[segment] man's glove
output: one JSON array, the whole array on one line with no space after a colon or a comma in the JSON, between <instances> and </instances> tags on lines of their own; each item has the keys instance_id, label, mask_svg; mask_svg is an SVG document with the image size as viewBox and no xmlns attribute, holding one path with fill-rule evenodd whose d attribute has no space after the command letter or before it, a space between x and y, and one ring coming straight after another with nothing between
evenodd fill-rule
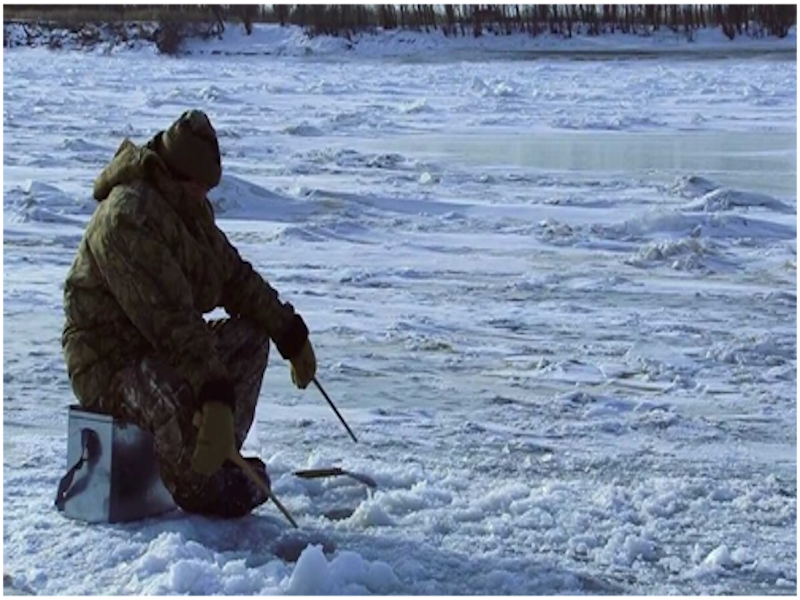
<instances>
[{"instance_id":1,"label":"man's glove","mask_svg":"<svg viewBox=\"0 0 800 600\"><path fill-rule=\"evenodd\" d=\"M310 340L307 339L302 349L297 355L290 359L291 363L291 375L293 383L300 389L305 389L315 376L317 367L315 355Z\"/></svg>"},{"instance_id":2,"label":"man's glove","mask_svg":"<svg viewBox=\"0 0 800 600\"><path fill-rule=\"evenodd\" d=\"M203 475L210 475L216 472L235 449L235 436L233 412L229 406L217 401L209 401L204 403L202 411L195 414L194 424L199 427L195 451L192 458L192 466L193 470Z\"/></svg>"}]
</instances>

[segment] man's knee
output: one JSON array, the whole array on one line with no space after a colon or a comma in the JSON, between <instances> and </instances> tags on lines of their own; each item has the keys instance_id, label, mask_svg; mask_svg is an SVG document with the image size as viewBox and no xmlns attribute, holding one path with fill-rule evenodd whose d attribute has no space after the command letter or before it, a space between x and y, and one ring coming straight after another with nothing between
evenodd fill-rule
<instances>
[{"instance_id":1,"label":"man's knee","mask_svg":"<svg viewBox=\"0 0 800 600\"><path fill-rule=\"evenodd\" d=\"M266 367L268 358L270 337L264 329L245 319L237 317L217 320L209 322L209 328L214 337L216 349L222 361L230 368L240 368L244 364L261 366L262 370Z\"/></svg>"}]
</instances>

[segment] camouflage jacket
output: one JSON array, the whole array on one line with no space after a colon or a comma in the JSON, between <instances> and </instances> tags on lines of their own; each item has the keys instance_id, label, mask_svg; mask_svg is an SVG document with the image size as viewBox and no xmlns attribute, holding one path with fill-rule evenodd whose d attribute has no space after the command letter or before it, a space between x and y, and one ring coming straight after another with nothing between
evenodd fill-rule
<instances>
[{"instance_id":1,"label":"camouflage jacket","mask_svg":"<svg viewBox=\"0 0 800 600\"><path fill-rule=\"evenodd\" d=\"M203 314L222 306L230 315L244 317L265 329L285 359L297 354L309 333L290 304L281 302L276 291L244 261L215 223L211 203L185 195L157 153L153 141L141 148L126 139L94 184L94 198L100 202L88 224L64 286L65 323L61 342L73 390L83 406L91 406L107 390L115 372L148 354L160 356L190 383L197 399L204 385L228 378L216 351Z\"/></svg>"}]
</instances>

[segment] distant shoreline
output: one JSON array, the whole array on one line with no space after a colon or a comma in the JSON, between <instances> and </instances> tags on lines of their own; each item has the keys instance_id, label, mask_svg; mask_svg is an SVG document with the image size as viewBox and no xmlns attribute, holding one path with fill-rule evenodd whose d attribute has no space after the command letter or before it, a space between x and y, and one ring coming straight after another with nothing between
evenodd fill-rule
<instances>
[{"instance_id":1,"label":"distant shoreline","mask_svg":"<svg viewBox=\"0 0 800 600\"><path fill-rule=\"evenodd\" d=\"M69 27L54 23L6 20L3 26L4 48L10 49L23 47L111 54L127 51L142 51L175 56L290 56L382 58L402 58L425 61L503 57L508 59L561 58L584 60L623 58L652 58L667 54L676 58L724 58L730 56L743 57L771 54L780 57L796 52L796 27L792 26L785 37L743 35L730 39L719 26L698 27L690 32L676 32L668 28L642 33L607 32L598 34L574 33L569 37L548 32L532 35L524 31L505 33L488 30L481 35L447 36L440 30L421 31L413 28L375 29L345 36L329 34L313 35L303 26L256 23L247 28L240 23L224 23L209 29L208 24L183 25L174 31L155 21L132 21L121 23L83 23ZM165 36L177 36L165 42Z\"/></svg>"}]
</instances>

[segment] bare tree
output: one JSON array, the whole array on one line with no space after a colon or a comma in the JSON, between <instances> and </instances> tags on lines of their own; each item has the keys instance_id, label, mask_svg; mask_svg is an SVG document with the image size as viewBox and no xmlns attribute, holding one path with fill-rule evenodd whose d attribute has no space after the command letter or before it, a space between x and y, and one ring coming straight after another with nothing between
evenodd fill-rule
<instances>
[{"instance_id":1,"label":"bare tree","mask_svg":"<svg viewBox=\"0 0 800 600\"><path fill-rule=\"evenodd\" d=\"M667 26L677 34L692 38L698 29L710 27L718 28L731 40L737 36L768 36L785 37L796 22L796 7L792 5L677 5L673 4L611 5L574 4L566 5L419 5L322 5L316 4L284 5L125 5L4 5L4 20L12 19L60 24L84 36L89 44L93 34L89 31L81 33L84 27L118 24L137 20L158 22L156 39L161 49L177 47L175 41L186 35L208 36L222 33L228 20L240 20L249 34L258 20L303 26L310 35L342 35L349 37L358 32L368 32L380 27L388 30L396 28L431 31L441 29L445 36L466 35L480 36L490 32L500 36L523 31L533 36L546 32L567 37L577 34L596 35L617 32L648 34ZM125 27L115 27L115 35L123 38L127 35Z\"/></svg>"}]
</instances>

